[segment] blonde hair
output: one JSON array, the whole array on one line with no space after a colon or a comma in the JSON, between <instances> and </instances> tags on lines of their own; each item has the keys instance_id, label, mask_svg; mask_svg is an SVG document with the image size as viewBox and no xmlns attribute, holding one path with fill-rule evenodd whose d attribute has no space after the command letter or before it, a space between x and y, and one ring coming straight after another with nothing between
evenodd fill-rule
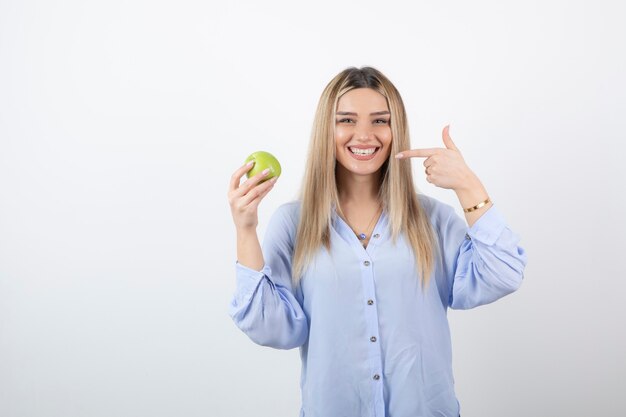
<instances>
[{"instance_id":1,"label":"blonde hair","mask_svg":"<svg viewBox=\"0 0 626 417\"><path fill-rule=\"evenodd\" d=\"M392 139L390 156L381 168L382 172L379 197L389 217L389 222L393 243L403 231L412 247L422 280L422 286L428 285L434 265L435 235L428 218L418 199L413 182L410 160L404 161L397 160L394 155L401 151L411 148L405 109L400 94L391 82L379 71L370 67L350 67L335 76L325 88L318 103L311 136L305 173L300 193L301 209L293 258L292 276L294 287L298 286L307 264L311 262L315 253L323 246L330 251L330 228L333 207L341 215L335 171L336 161L334 137L335 115L339 98L348 91L358 88L371 88L386 97L390 113Z\"/></svg>"}]
</instances>

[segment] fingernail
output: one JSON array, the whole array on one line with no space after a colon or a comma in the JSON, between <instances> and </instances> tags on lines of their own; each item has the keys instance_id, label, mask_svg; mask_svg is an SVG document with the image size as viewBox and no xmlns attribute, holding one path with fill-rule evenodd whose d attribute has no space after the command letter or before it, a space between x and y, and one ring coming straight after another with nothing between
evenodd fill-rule
<instances>
[{"instance_id":1,"label":"fingernail","mask_svg":"<svg viewBox=\"0 0 626 417\"><path fill-rule=\"evenodd\" d=\"M256 161L252 160L250 161L246 164L247 168L248 166L252 166L255 162Z\"/></svg>"},{"instance_id":2,"label":"fingernail","mask_svg":"<svg viewBox=\"0 0 626 417\"><path fill-rule=\"evenodd\" d=\"M276 182L278 178L279 177L275 177L269 180L271 184L272 182L272 184L276 183Z\"/></svg>"},{"instance_id":3,"label":"fingernail","mask_svg":"<svg viewBox=\"0 0 626 417\"><path fill-rule=\"evenodd\" d=\"M265 176L269 173L270 169L268 168L266 168L266 169L262 171L262 175Z\"/></svg>"},{"instance_id":4,"label":"fingernail","mask_svg":"<svg viewBox=\"0 0 626 417\"><path fill-rule=\"evenodd\" d=\"M398 159L403 157L404 155L401 153L399 153L395 155L395 158Z\"/></svg>"}]
</instances>

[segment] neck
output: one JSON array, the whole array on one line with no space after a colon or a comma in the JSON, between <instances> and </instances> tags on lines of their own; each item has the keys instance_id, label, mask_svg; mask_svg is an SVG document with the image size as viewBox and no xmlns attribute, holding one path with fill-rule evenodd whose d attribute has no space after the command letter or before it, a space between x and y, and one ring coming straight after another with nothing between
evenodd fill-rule
<instances>
[{"instance_id":1,"label":"neck","mask_svg":"<svg viewBox=\"0 0 626 417\"><path fill-rule=\"evenodd\" d=\"M346 204L357 203L360 205L366 205L369 203L378 203L380 186L380 170L375 173L367 175L357 175L346 170L342 167L338 165L336 173L338 193L338 197L341 204Z\"/></svg>"}]
</instances>

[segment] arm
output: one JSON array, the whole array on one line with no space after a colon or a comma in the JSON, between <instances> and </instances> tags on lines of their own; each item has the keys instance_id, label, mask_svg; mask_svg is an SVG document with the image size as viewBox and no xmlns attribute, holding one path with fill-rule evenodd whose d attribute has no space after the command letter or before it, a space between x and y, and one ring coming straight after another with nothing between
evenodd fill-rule
<instances>
[{"instance_id":1,"label":"arm","mask_svg":"<svg viewBox=\"0 0 626 417\"><path fill-rule=\"evenodd\" d=\"M485 188L477 176L471 175L467 181L463 183L463 186L454 190L460 203L463 208L473 207L477 203L484 201L488 198L488 194ZM470 227L494 204L490 202L480 209L469 212L464 212L467 223Z\"/></svg>"},{"instance_id":2,"label":"arm","mask_svg":"<svg viewBox=\"0 0 626 417\"><path fill-rule=\"evenodd\" d=\"M259 271L263 268L264 264L263 254L256 231L256 228L250 229L243 229L237 228L237 257L238 263L251 269Z\"/></svg>"},{"instance_id":3,"label":"arm","mask_svg":"<svg viewBox=\"0 0 626 417\"><path fill-rule=\"evenodd\" d=\"M504 220L491 202L480 209L465 214L467 224L456 214L451 206L445 205L443 216L438 216L444 268L444 274L449 296L448 304L451 308L467 309L492 302L516 290L520 285L523 278L523 271L527 261L525 251L518 246L519 238L507 226ZM408 150L397 154L395 158L404 159L414 157L425 157L426 180L439 188L454 189L463 208L471 207L487 198L487 194L482 184L466 164L459 150L450 137L448 124L443 130L442 138L446 148L435 148Z\"/></svg>"},{"instance_id":4,"label":"arm","mask_svg":"<svg viewBox=\"0 0 626 417\"><path fill-rule=\"evenodd\" d=\"M523 279L523 273L527 260L525 250L518 245L520 238L508 227L498 209L494 206L488 207L470 228L464 220L455 213L452 207L448 205L449 213L448 218L442 225L444 267L449 290L449 306L454 309L468 309L490 303L518 289Z\"/></svg>"},{"instance_id":5,"label":"arm","mask_svg":"<svg viewBox=\"0 0 626 417\"><path fill-rule=\"evenodd\" d=\"M291 258L296 227L297 223L291 214L292 207L283 204L274 214L269 222L263 244L263 249L257 248L265 260L259 271L244 265L239 253L240 245L238 239L238 254L239 260L236 264L236 275L237 287L229 308L229 313L235 324L257 344L282 349L291 349L302 345L308 337L308 322L300 304L293 293L291 283Z\"/></svg>"},{"instance_id":6,"label":"arm","mask_svg":"<svg viewBox=\"0 0 626 417\"><path fill-rule=\"evenodd\" d=\"M237 234L237 258L244 265L252 269L261 270L264 262L256 231L258 223L258 205L268 193L272 190L277 178L263 182L264 178L269 174L268 168L240 184L241 177L252 168L254 161L250 162L236 170L231 177L228 194L228 198Z\"/></svg>"},{"instance_id":7,"label":"arm","mask_svg":"<svg viewBox=\"0 0 626 417\"><path fill-rule=\"evenodd\" d=\"M306 339L308 330L306 319L298 302L291 291L290 272L294 238L290 235L294 222L289 222L285 205L274 214L267 229L264 250L260 247L256 231L258 220L257 208L260 202L272 189L277 178L262 182L269 169L257 174L240 184L242 176L251 169L253 161L236 170L231 177L228 194L228 198L237 234L237 255L236 272L237 288L230 304L229 313L236 325L258 344L285 349L302 345ZM264 251L267 256L267 262L263 259Z\"/></svg>"}]
</instances>

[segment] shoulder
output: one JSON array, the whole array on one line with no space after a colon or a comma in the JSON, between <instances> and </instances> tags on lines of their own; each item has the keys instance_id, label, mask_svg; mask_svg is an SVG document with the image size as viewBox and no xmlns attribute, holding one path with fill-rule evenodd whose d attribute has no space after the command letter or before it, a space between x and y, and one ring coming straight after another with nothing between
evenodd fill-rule
<instances>
[{"instance_id":1,"label":"shoulder","mask_svg":"<svg viewBox=\"0 0 626 417\"><path fill-rule=\"evenodd\" d=\"M264 250L268 246L282 248L285 250L292 250L296 239L297 231L299 220L300 204L296 201L292 201L280 205L276 208L270 218L264 233Z\"/></svg>"},{"instance_id":2,"label":"shoulder","mask_svg":"<svg viewBox=\"0 0 626 417\"><path fill-rule=\"evenodd\" d=\"M430 221L434 231L438 237L440 245L456 245L460 242L465 234L465 230L467 226L465 220L460 217L453 206L429 196L418 194L419 200ZM454 254L456 250L456 246L452 252Z\"/></svg>"},{"instance_id":3,"label":"shoulder","mask_svg":"<svg viewBox=\"0 0 626 417\"><path fill-rule=\"evenodd\" d=\"M420 204L431 221L434 226L438 227L448 222L451 216L455 215L455 211L454 207L435 198L427 195L418 193L417 195Z\"/></svg>"},{"instance_id":4,"label":"shoulder","mask_svg":"<svg viewBox=\"0 0 626 417\"><path fill-rule=\"evenodd\" d=\"M282 204L277 207L272 216L270 222L272 225L279 226L284 228L291 229L297 228L298 223L300 215L301 203L299 200L294 200Z\"/></svg>"},{"instance_id":5,"label":"shoulder","mask_svg":"<svg viewBox=\"0 0 626 417\"><path fill-rule=\"evenodd\" d=\"M298 200L294 200L282 204L278 206L278 207L275 211L275 215L288 216L286 217L292 218L297 220L299 218L301 207L301 202Z\"/></svg>"}]
</instances>

